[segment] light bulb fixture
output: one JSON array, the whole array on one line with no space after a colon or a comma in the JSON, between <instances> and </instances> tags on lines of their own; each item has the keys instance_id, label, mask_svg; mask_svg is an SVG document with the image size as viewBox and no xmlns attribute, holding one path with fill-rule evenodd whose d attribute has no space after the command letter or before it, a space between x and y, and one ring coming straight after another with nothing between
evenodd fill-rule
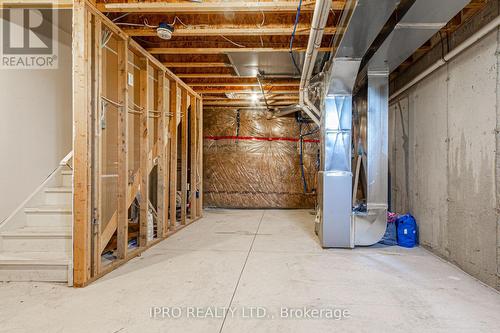
<instances>
[{"instance_id":1,"label":"light bulb fixture","mask_svg":"<svg viewBox=\"0 0 500 333\"><path fill-rule=\"evenodd\" d=\"M157 30L157 36L162 39L166 40L170 40L174 31L174 27L171 25L164 22L161 22L158 27Z\"/></svg>"},{"instance_id":2,"label":"light bulb fixture","mask_svg":"<svg viewBox=\"0 0 500 333\"><path fill-rule=\"evenodd\" d=\"M255 104L259 101L259 97L258 94L254 93L255 94L252 94L250 98L253 103Z\"/></svg>"}]
</instances>

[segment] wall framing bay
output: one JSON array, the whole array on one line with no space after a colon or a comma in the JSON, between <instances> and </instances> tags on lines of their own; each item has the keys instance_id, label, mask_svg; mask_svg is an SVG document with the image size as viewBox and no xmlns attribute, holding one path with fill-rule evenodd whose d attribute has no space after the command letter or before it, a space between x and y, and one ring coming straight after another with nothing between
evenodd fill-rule
<instances>
[{"instance_id":1,"label":"wall framing bay","mask_svg":"<svg viewBox=\"0 0 500 333\"><path fill-rule=\"evenodd\" d=\"M82 287L111 271L202 216L201 177L202 172L201 163L202 139L200 122L202 118L201 97L107 18L87 0L75 0L73 7L73 136L74 161L73 222L73 249L74 287ZM177 162L182 165L181 182L179 188L182 200L181 208L177 203ZM177 125L182 134L182 140L178 144ZM178 226L176 222L178 213L181 222ZM178 106L176 95L182 96ZM177 145L183 147L177 155Z\"/></svg>"}]
</instances>

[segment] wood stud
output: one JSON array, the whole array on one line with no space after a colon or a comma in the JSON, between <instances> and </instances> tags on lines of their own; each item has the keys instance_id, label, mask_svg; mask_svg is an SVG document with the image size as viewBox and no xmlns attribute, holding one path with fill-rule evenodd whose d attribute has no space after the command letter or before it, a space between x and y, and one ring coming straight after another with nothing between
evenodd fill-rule
<instances>
[{"instance_id":1,"label":"wood stud","mask_svg":"<svg viewBox=\"0 0 500 333\"><path fill-rule=\"evenodd\" d=\"M182 90L181 95L181 143L181 185L181 224L186 225L187 199L188 163L188 155L187 157L188 149L188 98L186 90Z\"/></svg>"}]
</instances>

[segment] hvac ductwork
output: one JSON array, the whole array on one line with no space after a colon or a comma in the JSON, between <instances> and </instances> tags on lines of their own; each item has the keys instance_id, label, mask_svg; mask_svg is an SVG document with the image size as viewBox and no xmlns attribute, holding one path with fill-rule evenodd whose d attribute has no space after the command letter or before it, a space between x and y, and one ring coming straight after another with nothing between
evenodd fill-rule
<instances>
[{"instance_id":1,"label":"hvac ductwork","mask_svg":"<svg viewBox=\"0 0 500 333\"><path fill-rule=\"evenodd\" d=\"M330 68L326 84L327 89L321 121L322 145L322 162L319 180L320 217L319 232L320 240L323 247L344 247L351 248L357 245L371 245L379 241L385 232L388 190L388 79L390 71L396 68L427 40L438 31L470 1L464 0L418 0L410 2L411 6L381 44L368 63L367 126L365 149L367 156L367 213L352 213L352 180L351 161L352 139L352 93L362 59L400 1L367 1L358 0L351 3L353 9L348 15L346 32L338 46L337 51L330 61Z\"/></svg>"},{"instance_id":2,"label":"hvac ductwork","mask_svg":"<svg viewBox=\"0 0 500 333\"><path fill-rule=\"evenodd\" d=\"M356 232L355 220L352 216L352 174L351 167L352 133L352 92L362 60L368 49L397 6L398 0L361 0L348 2L344 16L341 21L345 26L345 32L341 40L337 44L337 49L334 55L330 60L326 83L327 90L321 120L321 137L322 141L321 158L321 170L319 174L319 218L318 233L322 247L340 247L351 248L359 244L358 240L363 238L364 230L370 230L367 223L359 223L358 232ZM366 220L370 223L378 222L378 216L367 216ZM386 221L384 216L384 220L376 224L384 224L384 231Z\"/></svg>"}]
</instances>

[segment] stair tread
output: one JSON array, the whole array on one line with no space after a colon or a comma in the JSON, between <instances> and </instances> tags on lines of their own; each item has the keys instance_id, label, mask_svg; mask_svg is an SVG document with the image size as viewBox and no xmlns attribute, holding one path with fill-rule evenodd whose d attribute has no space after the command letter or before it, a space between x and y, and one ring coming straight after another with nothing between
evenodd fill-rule
<instances>
[{"instance_id":1,"label":"stair tread","mask_svg":"<svg viewBox=\"0 0 500 333\"><path fill-rule=\"evenodd\" d=\"M65 252L0 252L0 264L10 264L14 263L23 264L51 264L66 265L70 263L70 259Z\"/></svg>"},{"instance_id":2,"label":"stair tread","mask_svg":"<svg viewBox=\"0 0 500 333\"><path fill-rule=\"evenodd\" d=\"M13 230L1 232L0 235L5 236L35 236L39 235L40 236L66 236L71 237L72 231L70 227L50 226L27 226L19 228Z\"/></svg>"},{"instance_id":3,"label":"stair tread","mask_svg":"<svg viewBox=\"0 0 500 333\"><path fill-rule=\"evenodd\" d=\"M72 188L67 186L57 186L53 187L49 187L45 188L45 192L49 192L66 193L70 193L72 192Z\"/></svg>"},{"instance_id":4,"label":"stair tread","mask_svg":"<svg viewBox=\"0 0 500 333\"><path fill-rule=\"evenodd\" d=\"M27 213L69 213L73 212L71 206L61 205L39 205L35 207L29 207L24 210Z\"/></svg>"}]
</instances>

